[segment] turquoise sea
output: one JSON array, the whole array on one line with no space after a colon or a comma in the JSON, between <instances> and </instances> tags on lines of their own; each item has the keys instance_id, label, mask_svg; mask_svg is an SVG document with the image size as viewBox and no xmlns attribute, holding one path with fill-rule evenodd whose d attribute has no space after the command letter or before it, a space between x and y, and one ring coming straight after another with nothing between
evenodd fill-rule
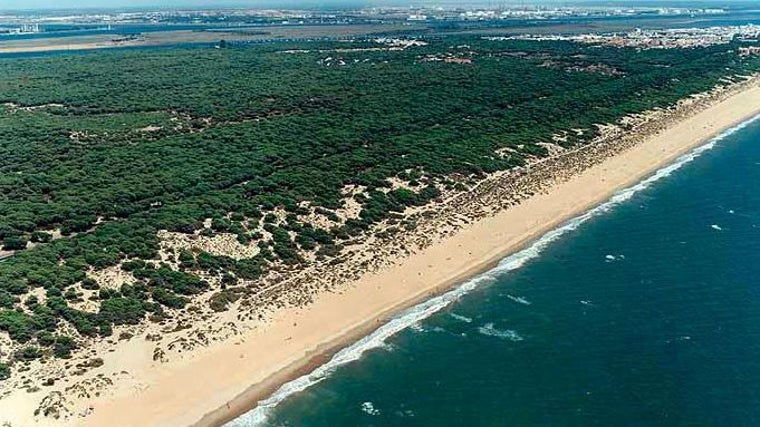
<instances>
[{"instance_id":1,"label":"turquoise sea","mask_svg":"<svg viewBox=\"0 0 760 427\"><path fill-rule=\"evenodd\" d=\"M611 201L567 223L523 251L504 260L496 269L470 280L454 290L403 313L386 326L336 355L327 365L285 386L254 410L229 424L233 426L638 426L760 426L760 118L728 132L633 187L617 194Z\"/></svg>"}]
</instances>

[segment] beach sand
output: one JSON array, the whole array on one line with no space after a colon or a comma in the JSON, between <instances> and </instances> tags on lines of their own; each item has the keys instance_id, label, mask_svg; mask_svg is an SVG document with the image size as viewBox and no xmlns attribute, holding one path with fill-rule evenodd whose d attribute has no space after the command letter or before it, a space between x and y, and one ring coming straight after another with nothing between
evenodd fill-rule
<instances>
[{"instance_id":1,"label":"beach sand","mask_svg":"<svg viewBox=\"0 0 760 427\"><path fill-rule=\"evenodd\" d=\"M698 113L651 137L642 143L581 173L568 181L552 186L548 192L534 196L519 205L470 225L451 237L407 258L391 268L363 277L342 293L323 293L308 308L288 309L278 312L267 327L248 332L240 338L198 351L192 357L172 365L147 366L137 375L150 386L94 402L94 414L84 419L83 426L211 426L218 425L249 409L284 382L309 370L329 358L332 353L382 324L385 319L402 309L444 290L494 265L500 259L568 219L608 199L615 191L633 183L722 131L750 118L760 112L760 86L755 85Z\"/></svg>"},{"instance_id":2,"label":"beach sand","mask_svg":"<svg viewBox=\"0 0 760 427\"><path fill-rule=\"evenodd\" d=\"M38 402L23 390L14 392L0 400L0 423L8 416L12 426L45 425L170 427L219 425L250 409L287 380L302 375L330 358L333 353L375 329L400 310L449 289L468 278L490 268L501 259L572 217L608 199L614 192L635 182L724 130L760 113L760 86L756 80L749 87L647 138L642 142L514 206L465 226L455 234L376 272L366 274L339 292L318 294L310 306L279 310L262 326L185 354L180 358L164 363L154 357L152 343L142 339L130 340L114 352L102 355L108 365L124 369L106 393L77 399L85 402L87 417L76 414L65 421L31 416ZM235 322L235 313L227 313L228 321Z\"/></svg>"}]
</instances>

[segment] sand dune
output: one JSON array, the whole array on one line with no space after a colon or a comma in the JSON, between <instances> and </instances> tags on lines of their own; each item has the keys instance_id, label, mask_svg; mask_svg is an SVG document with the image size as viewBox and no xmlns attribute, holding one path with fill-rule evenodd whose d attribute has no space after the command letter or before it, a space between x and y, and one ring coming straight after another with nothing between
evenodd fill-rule
<instances>
[{"instance_id":1,"label":"sand dune","mask_svg":"<svg viewBox=\"0 0 760 427\"><path fill-rule=\"evenodd\" d=\"M183 352L181 356L165 361L149 338L151 334L119 343L117 347L101 347L94 352L105 360L104 367L88 372L91 387L80 391L71 385L55 397L67 401L72 413L60 420L33 416L41 395L18 389L0 399L0 423L9 420L12 426L50 425L99 426L215 426L247 410L281 384L323 362L338 349L383 324L385 320L402 309L445 290L483 270L569 218L608 199L612 193L635 182L727 128L760 113L760 85L756 79L728 90L720 90L708 97L693 98L673 112L640 117L634 130L611 132L592 145L576 150L568 150L546 160L535 160L530 169L497 174L465 193L453 197L438 208L438 218L401 237L420 241L415 250L393 252L371 251L377 262L371 272L352 271L356 278L334 287L332 292L313 292L311 304L296 304L276 311L253 327L241 322L235 310L219 315L212 326L224 331L225 338ZM327 266L309 273L317 280L340 280L339 272L355 265ZM440 224L451 224L454 216L463 218L447 229ZM187 343L176 338L177 347Z\"/></svg>"},{"instance_id":2,"label":"sand dune","mask_svg":"<svg viewBox=\"0 0 760 427\"><path fill-rule=\"evenodd\" d=\"M486 268L567 219L605 200L615 191L636 181L725 129L760 113L760 86L755 82L742 91L664 129L625 151L549 188L546 192L529 198L522 203L465 227L452 236L404 259L391 268L365 275L343 292L320 294L308 308L290 308L277 313L269 325L246 333L239 339L203 350L188 360L158 369L147 368L141 376L149 380L149 387L98 402L92 416L86 418L84 425L161 426L214 426L248 409L279 384L325 359L330 353L376 327L395 312L445 289Z\"/></svg>"}]
</instances>

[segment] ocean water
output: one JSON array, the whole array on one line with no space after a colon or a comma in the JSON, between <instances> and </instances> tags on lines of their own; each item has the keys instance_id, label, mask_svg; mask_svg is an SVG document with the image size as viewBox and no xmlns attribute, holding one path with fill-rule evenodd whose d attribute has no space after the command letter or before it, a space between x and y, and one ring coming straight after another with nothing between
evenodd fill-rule
<instances>
[{"instance_id":1,"label":"ocean water","mask_svg":"<svg viewBox=\"0 0 760 427\"><path fill-rule=\"evenodd\" d=\"M760 426L760 118L731 130L632 187L617 194L610 201L568 222L521 252L504 259L498 267L404 313L379 330L337 354L329 363L286 385L253 410L228 425L236 426L621 426Z\"/></svg>"}]
</instances>

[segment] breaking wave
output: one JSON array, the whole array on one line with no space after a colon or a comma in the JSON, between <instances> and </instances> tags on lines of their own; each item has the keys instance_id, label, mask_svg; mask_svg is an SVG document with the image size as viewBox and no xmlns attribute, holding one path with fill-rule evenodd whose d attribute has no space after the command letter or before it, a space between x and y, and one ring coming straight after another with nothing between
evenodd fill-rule
<instances>
[{"instance_id":1,"label":"breaking wave","mask_svg":"<svg viewBox=\"0 0 760 427\"><path fill-rule=\"evenodd\" d=\"M719 135L660 169L637 184L617 192L606 202L566 222L557 228L546 233L528 247L505 258L494 268L467 281L452 290L423 302L402 312L372 333L336 353L328 362L318 367L308 374L295 379L283 385L267 399L260 401L255 408L225 425L225 427L251 427L263 425L270 411L287 398L323 380L338 367L357 360L367 351L383 346L385 340L399 332L412 326L441 310L484 283L492 282L499 276L507 272L518 269L541 254L547 246L565 234L575 230L581 225L594 217L605 213L661 179L667 177L705 152L714 148L717 142L743 128L760 117L759 115L723 132ZM486 324L485 330L491 333Z\"/></svg>"},{"instance_id":2,"label":"breaking wave","mask_svg":"<svg viewBox=\"0 0 760 427\"><path fill-rule=\"evenodd\" d=\"M490 336L513 341L522 341L523 337L519 335L516 331L512 330L500 330L495 328L493 323L488 323L478 328L478 332L483 335Z\"/></svg>"},{"instance_id":3,"label":"breaking wave","mask_svg":"<svg viewBox=\"0 0 760 427\"><path fill-rule=\"evenodd\" d=\"M473 319L462 315L457 314L452 312L448 314L453 318L456 319L465 323L470 323L474 320Z\"/></svg>"},{"instance_id":4,"label":"breaking wave","mask_svg":"<svg viewBox=\"0 0 760 427\"><path fill-rule=\"evenodd\" d=\"M507 297L511 300L520 304L527 305L531 305L531 302L526 299L526 298L519 296L507 295Z\"/></svg>"}]
</instances>

